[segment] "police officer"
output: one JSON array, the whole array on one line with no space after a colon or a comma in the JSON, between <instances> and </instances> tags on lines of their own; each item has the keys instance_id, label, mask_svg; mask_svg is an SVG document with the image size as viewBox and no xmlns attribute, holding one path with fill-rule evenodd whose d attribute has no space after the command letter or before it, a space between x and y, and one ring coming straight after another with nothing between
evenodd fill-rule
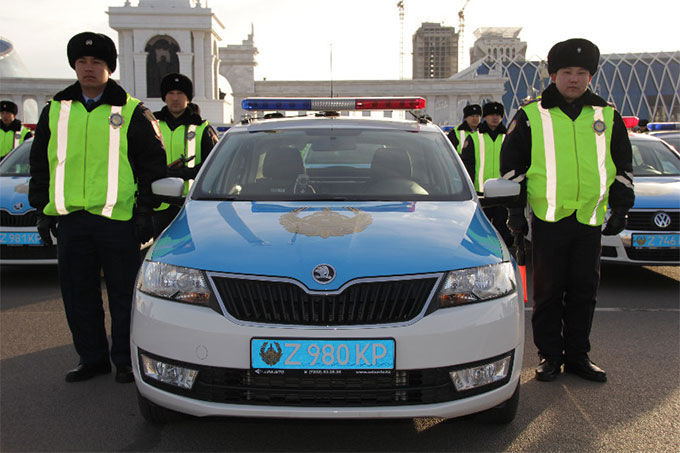
<instances>
[{"instance_id":1,"label":"police officer","mask_svg":"<svg viewBox=\"0 0 680 453\"><path fill-rule=\"evenodd\" d=\"M117 51L113 42L107 35L84 32L72 37L67 46L68 62L76 72L77 82L55 95L41 113L30 155L29 201L38 211L38 231L45 244L52 244L51 233L58 238L57 251L61 289L67 319L79 359L78 366L66 374L66 382L82 381L111 371L111 360L116 366L115 382L132 382L129 331L134 284L139 262L140 244L152 238L152 199L150 183L166 175L165 154L159 129L151 112L109 77L116 68ZM104 274L111 316L111 347L109 352L100 283L100 269Z\"/></svg>"},{"instance_id":2,"label":"police officer","mask_svg":"<svg viewBox=\"0 0 680 453\"><path fill-rule=\"evenodd\" d=\"M484 104L482 111L483 119L478 131L469 135L463 147L461 157L478 193L483 193L484 182L490 178L500 178L500 152L506 129L502 122L504 114L504 107L502 103L492 101ZM512 236L506 225L507 217L507 209L501 205L483 208L486 215L508 245L512 244Z\"/></svg>"},{"instance_id":3,"label":"police officer","mask_svg":"<svg viewBox=\"0 0 680 453\"><path fill-rule=\"evenodd\" d=\"M522 107L511 122L501 152L501 172L504 178L520 182L522 186L521 200L510 207L508 225L513 232L525 233L528 226L523 210L527 200L532 211L533 311L532 320L533 334L540 358L535 377L542 381L551 381L557 378L564 362L564 370L589 380L606 382L606 372L589 360L590 336L599 279L601 235L617 235L625 226L626 216L634 201L631 146L624 123L618 112L603 99L589 90L588 86L598 68L599 50L596 45L586 39L569 39L553 46L548 55L548 68L552 82L538 99ZM608 204L612 212L602 231Z\"/></svg>"},{"instance_id":4,"label":"police officer","mask_svg":"<svg viewBox=\"0 0 680 453\"><path fill-rule=\"evenodd\" d=\"M193 83L187 76L177 73L166 74L161 83L161 96L166 105L160 111L153 113L159 122L165 144L168 168L168 176L179 177L185 180L185 195L189 188L189 181L195 178L201 166L217 141L217 135L207 121L201 118L198 106L192 103L193 95ZM154 237L158 237L179 212L179 208L164 203L155 210L153 218L154 226Z\"/></svg>"},{"instance_id":5,"label":"police officer","mask_svg":"<svg viewBox=\"0 0 680 453\"><path fill-rule=\"evenodd\" d=\"M472 132L476 132L481 121L482 110L480 105L476 104L471 104L464 107L463 112L464 120L458 127L450 131L447 136L454 146L459 154L462 152L462 149L468 135Z\"/></svg>"},{"instance_id":6,"label":"police officer","mask_svg":"<svg viewBox=\"0 0 680 453\"><path fill-rule=\"evenodd\" d=\"M20 144L25 140L33 136L31 130L22 125L21 121L15 118L18 112L18 108L16 104L8 100L3 100L0 103L0 158L1 161L9 152Z\"/></svg>"}]
</instances>

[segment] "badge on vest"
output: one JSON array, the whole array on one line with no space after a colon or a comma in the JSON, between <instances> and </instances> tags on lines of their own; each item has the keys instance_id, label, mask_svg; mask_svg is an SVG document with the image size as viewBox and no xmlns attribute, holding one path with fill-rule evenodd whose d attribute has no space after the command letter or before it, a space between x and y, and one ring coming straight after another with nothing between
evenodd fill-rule
<instances>
[{"instance_id":1,"label":"badge on vest","mask_svg":"<svg viewBox=\"0 0 680 453\"><path fill-rule=\"evenodd\" d=\"M186 134L186 139L188 140L192 140L194 139L196 134L195 131L188 131Z\"/></svg>"},{"instance_id":2,"label":"badge on vest","mask_svg":"<svg viewBox=\"0 0 680 453\"><path fill-rule=\"evenodd\" d=\"M15 139L18 140L21 138L21 133L17 132L19 133L15 133L14 136Z\"/></svg>"},{"instance_id":3,"label":"badge on vest","mask_svg":"<svg viewBox=\"0 0 680 453\"><path fill-rule=\"evenodd\" d=\"M606 125L604 121L600 120L595 120L593 124L593 128L594 132L600 135L606 130Z\"/></svg>"},{"instance_id":4,"label":"badge on vest","mask_svg":"<svg viewBox=\"0 0 680 453\"><path fill-rule=\"evenodd\" d=\"M114 113L109 117L109 121L111 125L115 128L119 128L122 125L124 121L123 116L118 113Z\"/></svg>"}]
</instances>

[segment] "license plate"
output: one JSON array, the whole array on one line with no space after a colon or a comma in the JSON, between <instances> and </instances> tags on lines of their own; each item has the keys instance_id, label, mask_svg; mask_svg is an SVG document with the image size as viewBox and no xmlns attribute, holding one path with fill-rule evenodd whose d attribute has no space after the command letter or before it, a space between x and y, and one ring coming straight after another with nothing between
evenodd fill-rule
<instances>
[{"instance_id":1,"label":"license plate","mask_svg":"<svg viewBox=\"0 0 680 453\"><path fill-rule=\"evenodd\" d=\"M632 234L632 241L634 248L676 248L680 247L680 234Z\"/></svg>"},{"instance_id":2,"label":"license plate","mask_svg":"<svg viewBox=\"0 0 680 453\"><path fill-rule=\"evenodd\" d=\"M395 339L369 339L353 340L347 339L339 340L321 339L305 340L297 339L253 338L251 342L251 367L256 370L276 370L280 372L299 370L308 373L318 372L322 373L350 371L357 373L388 373L395 369Z\"/></svg>"},{"instance_id":3,"label":"license plate","mask_svg":"<svg viewBox=\"0 0 680 453\"><path fill-rule=\"evenodd\" d=\"M38 232L0 232L0 244L7 245L41 245L42 243Z\"/></svg>"}]
</instances>

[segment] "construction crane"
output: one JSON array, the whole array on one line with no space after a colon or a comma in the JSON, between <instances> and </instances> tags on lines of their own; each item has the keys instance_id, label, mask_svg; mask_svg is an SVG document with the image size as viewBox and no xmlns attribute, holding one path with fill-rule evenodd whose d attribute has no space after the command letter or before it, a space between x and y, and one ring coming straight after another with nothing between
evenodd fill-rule
<instances>
[{"instance_id":1,"label":"construction crane","mask_svg":"<svg viewBox=\"0 0 680 453\"><path fill-rule=\"evenodd\" d=\"M465 0L465 1L458 13L459 21L459 26L458 33L459 31L458 50L458 71L460 71L462 66L462 62L464 51L464 11L470 0Z\"/></svg>"},{"instance_id":2,"label":"construction crane","mask_svg":"<svg viewBox=\"0 0 680 453\"><path fill-rule=\"evenodd\" d=\"M403 68L404 46L404 0L400 0L396 3L399 11L400 27L400 80L404 80Z\"/></svg>"}]
</instances>

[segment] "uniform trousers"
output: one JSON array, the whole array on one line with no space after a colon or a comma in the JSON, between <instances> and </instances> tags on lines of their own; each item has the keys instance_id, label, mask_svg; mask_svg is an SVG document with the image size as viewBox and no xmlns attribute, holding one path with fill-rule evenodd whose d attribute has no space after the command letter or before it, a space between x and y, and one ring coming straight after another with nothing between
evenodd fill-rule
<instances>
[{"instance_id":1,"label":"uniform trousers","mask_svg":"<svg viewBox=\"0 0 680 453\"><path fill-rule=\"evenodd\" d=\"M61 289L68 324L71 331L75 348L82 364L92 364L110 360L117 366L131 364L130 349L130 328L131 310L135 281L139 265L140 242L136 239L133 221L117 221L83 211L79 211L59 217L57 231L58 239L57 244L58 264ZM105 327L105 315L102 298L101 275L103 269L111 317L111 345L110 354Z\"/></svg>"},{"instance_id":2,"label":"uniform trousers","mask_svg":"<svg viewBox=\"0 0 680 453\"><path fill-rule=\"evenodd\" d=\"M557 222L545 222L533 215L532 223L533 307L532 324L534 341L540 356L559 363L576 361L586 357L591 348L589 339L599 283L601 244L601 227L581 224L574 214Z\"/></svg>"}]
</instances>

